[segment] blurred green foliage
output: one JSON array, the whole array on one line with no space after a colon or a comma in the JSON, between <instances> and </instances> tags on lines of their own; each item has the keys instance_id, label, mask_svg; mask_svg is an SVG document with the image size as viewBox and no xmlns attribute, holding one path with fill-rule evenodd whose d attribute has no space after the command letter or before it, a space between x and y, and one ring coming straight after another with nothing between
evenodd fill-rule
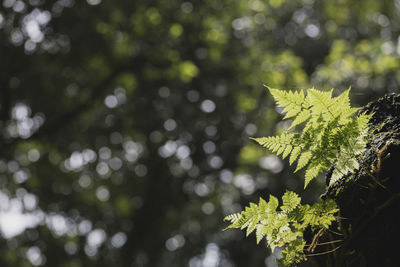
<instances>
[{"instance_id":1,"label":"blurred green foliage","mask_svg":"<svg viewBox=\"0 0 400 267\"><path fill-rule=\"evenodd\" d=\"M2 235L0 250L1 266L176 266L264 266L273 262L272 256L239 233L221 232L223 216L240 210L247 203L270 194L281 195L286 188L298 192L307 202L317 199L323 179L310 183L311 193L302 192L302 181L277 157L255 149L248 136L268 136L287 127L276 113L274 104L262 85L290 89L316 87L345 89L352 85L352 102L361 105L388 92L398 91L399 75L399 1L277 0L166 1L36 0L2 0L0 10L0 226Z\"/></svg>"}]
</instances>

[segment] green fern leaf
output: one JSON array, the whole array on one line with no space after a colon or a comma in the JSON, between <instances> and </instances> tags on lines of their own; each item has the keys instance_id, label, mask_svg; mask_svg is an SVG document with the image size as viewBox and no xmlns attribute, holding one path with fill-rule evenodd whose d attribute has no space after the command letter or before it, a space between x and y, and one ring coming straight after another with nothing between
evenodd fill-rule
<instances>
[{"instance_id":1,"label":"green fern leaf","mask_svg":"<svg viewBox=\"0 0 400 267\"><path fill-rule=\"evenodd\" d=\"M360 115L356 118L358 127L358 132L364 134L368 128L368 124L369 120L372 116L372 114L366 115L368 114L364 114L366 113Z\"/></svg>"},{"instance_id":2,"label":"green fern leaf","mask_svg":"<svg viewBox=\"0 0 400 267\"><path fill-rule=\"evenodd\" d=\"M239 220L240 216L241 216L240 213L233 213L235 214L226 215L228 216L224 217L224 221L227 221L231 223L234 223Z\"/></svg>"},{"instance_id":3,"label":"green fern leaf","mask_svg":"<svg viewBox=\"0 0 400 267\"><path fill-rule=\"evenodd\" d=\"M257 225L257 221L253 220L252 220L247 227L246 236L248 236L256 229Z\"/></svg>"},{"instance_id":4,"label":"green fern leaf","mask_svg":"<svg viewBox=\"0 0 400 267\"><path fill-rule=\"evenodd\" d=\"M281 207L281 210L287 212L289 212L295 209L300 203L301 198L295 193L290 191L286 191L282 198L283 204Z\"/></svg>"},{"instance_id":5,"label":"green fern leaf","mask_svg":"<svg viewBox=\"0 0 400 267\"><path fill-rule=\"evenodd\" d=\"M297 168L296 168L295 172L299 171L301 169L306 166L312 157L313 155L312 151L306 151L301 154L298 160Z\"/></svg>"},{"instance_id":6,"label":"green fern leaf","mask_svg":"<svg viewBox=\"0 0 400 267\"><path fill-rule=\"evenodd\" d=\"M286 113L284 119L290 118L296 116L302 109L302 105L304 102L304 92L302 91L296 92L288 91L284 91L276 89L268 88L274 98L276 102L279 106L284 107L283 112L284 113Z\"/></svg>"},{"instance_id":7,"label":"green fern leaf","mask_svg":"<svg viewBox=\"0 0 400 267\"><path fill-rule=\"evenodd\" d=\"M304 122L310 118L311 114L310 110L309 109L305 109L301 111L293 121L290 127L288 128L290 129Z\"/></svg>"},{"instance_id":8,"label":"green fern leaf","mask_svg":"<svg viewBox=\"0 0 400 267\"><path fill-rule=\"evenodd\" d=\"M271 145L271 149L270 149L273 153L277 154L276 152L283 147L285 147L285 144L282 144L276 143ZM276 139L278 139L277 137Z\"/></svg>"},{"instance_id":9,"label":"green fern leaf","mask_svg":"<svg viewBox=\"0 0 400 267\"><path fill-rule=\"evenodd\" d=\"M294 147L290 156L289 163L291 166L300 154L301 152L301 148L299 147Z\"/></svg>"},{"instance_id":10,"label":"green fern leaf","mask_svg":"<svg viewBox=\"0 0 400 267\"><path fill-rule=\"evenodd\" d=\"M305 240L301 239L296 239L287 246L284 249L281 253L281 258L277 260L278 266L291 266L296 265L301 262L306 260L306 257L304 253L304 248L306 244Z\"/></svg>"},{"instance_id":11,"label":"green fern leaf","mask_svg":"<svg viewBox=\"0 0 400 267\"><path fill-rule=\"evenodd\" d=\"M260 197L259 200L258 208L259 212L265 212L267 209L267 202L263 199Z\"/></svg>"},{"instance_id":12,"label":"green fern leaf","mask_svg":"<svg viewBox=\"0 0 400 267\"><path fill-rule=\"evenodd\" d=\"M342 177L348 174L348 173L358 169L359 168L359 164L352 153L347 153L343 150L339 158L336 163L335 168L332 174L330 181L330 186L340 179Z\"/></svg>"},{"instance_id":13,"label":"green fern leaf","mask_svg":"<svg viewBox=\"0 0 400 267\"><path fill-rule=\"evenodd\" d=\"M287 145L284 151L283 150L282 159L285 159L290 153L291 151L292 153L292 148L294 148L290 145Z\"/></svg>"},{"instance_id":14,"label":"green fern leaf","mask_svg":"<svg viewBox=\"0 0 400 267\"><path fill-rule=\"evenodd\" d=\"M328 228L335 219L334 214L338 212L338 209L336 204L335 201L331 200L332 199L328 199L322 202L318 203L317 203L310 207L304 215L304 220L303 224L312 226L312 227L316 228L325 227L323 228Z\"/></svg>"},{"instance_id":15,"label":"green fern leaf","mask_svg":"<svg viewBox=\"0 0 400 267\"><path fill-rule=\"evenodd\" d=\"M265 147L268 141L268 139L271 137L263 137L259 138L249 138L255 141L260 145L264 147Z\"/></svg>"},{"instance_id":16,"label":"green fern leaf","mask_svg":"<svg viewBox=\"0 0 400 267\"><path fill-rule=\"evenodd\" d=\"M278 136L265 137L257 138L249 138L255 141L259 144L265 147L277 155L281 155L283 153L282 157L283 159L287 157L290 153L292 150L292 145L293 143L296 139L294 134L285 132Z\"/></svg>"},{"instance_id":17,"label":"green fern leaf","mask_svg":"<svg viewBox=\"0 0 400 267\"><path fill-rule=\"evenodd\" d=\"M318 164L310 164L306 170L305 175L305 183L304 188L306 188L310 181L317 177L320 172L322 166Z\"/></svg>"},{"instance_id":18,"label":"green fern leaf","mask_svg":"<svg viewBox=\"0 0 400 267\"><path fill-rule=\"evenodd\" d=\"M309 101L312 105L311 110L313 114L313 116L317 116L322 115L325 121L327 121L333 117L333 107L335 103L335 101L332 97L333 88L329 91L323 92L325 91L319 91L312 88L308 90L308 94L307 97L309 97Z\"/></svg>"},{"instance_id":19,"label":"green fern leaf","mask_svg":"<svg viewBox=\"0 0 400 267\"><path fill-rule=\"evenodd\" d=\"M277 198L272 195L270 195L269 202L267 204L266 212L269 214L275 214L276 212L277 207L278 209L279 203L279 202Z\"/></svg>"},{"instance_id":20,"label":"green fern leaf","mask_svg":"<svg viewBox=\"0 0 400 267\"><path fill-rule=\"evenodd\" d=\"M278 156L282 154L286 149L287 148L291 145L281 145L283 146L279 146L279 148L276 152L276 156L277 154Z\"/></svg>"},{"instance_id":21,"label":"green fern leaf","mask_svg":"<svg viewBox=\"0 0 400 267\"><path fill-rule=\"evenodd\" d=\"M256 240L257 244L259 244L261 240L265 237L266 233L265 234L266 230L266 226L262 224L258 224L256 228Z\"/></svg>"},{"instance_id":22,"label":"green fern leaf","mask_svg":"<svg viewBox=\"0 0 400 267\"><path fill-rule=\"evenodd\" d=\"M333 99L335 103L334 104L331 108L334 114L347 113L350 108L351 108L350 104L349 93L351 88L349 88L346 90L341 94Z\"/></svg>"}]
</instances>

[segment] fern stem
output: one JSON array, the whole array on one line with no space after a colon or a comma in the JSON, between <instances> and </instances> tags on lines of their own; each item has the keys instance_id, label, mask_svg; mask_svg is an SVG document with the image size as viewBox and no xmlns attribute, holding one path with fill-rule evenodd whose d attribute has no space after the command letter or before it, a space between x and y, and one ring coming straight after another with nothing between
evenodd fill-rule
<instances>
[{"instance_id":1,"label":"fern stem","mask_svg":"<svg viewBox=\"0 0 400 267\"><path fill-rule=\"evenodd\" d=\"M366 171L367 173L376 184L380 186L385 190L390 193L393 194L388 188L381 183L379 182L377 178L368 171Z\"/></svg>"},{"instance_id":2,"label":"fern stem","mask_svg":"<svg viewBox=\"0 0 400 267\"><path fill-rule=\"evenodd\" d=\"M332 244L344 241L343 239L338 239L340 240L335 240L327 242L319 243L316 244L316 246L331 244ZM307 247L311 245L310 243L309 245L305 245L305 247Z\"/></svg>"},{"instance_id":3,"label":"fern stem","mask_svg":"<svg viewBox=\"0 0 400 267\"><path fill-rule=\"evenodd\" d=\"M307 250L308 253L313 252L314 252L315 249L317 245L318 241L319 238L325 233L325 229L323 228L322 228L317 232L318 233L314 235L312 242L309 246Z\"/></svg>"},{"instance_id":4,"label":"fern stem","mask_svg":"<svg viewBox=\"0 0 400 267\"><path fill-rule=\"evenodd\" d=\"M331 250L319 253L309 254L307 254L308 257L317 256L329 254L334 252L343 246L339 246Z\"/></svg>"},{"instance_id":5,"label":"fern stem","mask_svg":"<svg viewBox=\"0 0 400 267\"><path fill-rule=\"evenodd\" d=\"M345 234L341 233L328 229L328 231L334 234L338 235L342 235L342 236Z\"/></svg>"}]
</instances>

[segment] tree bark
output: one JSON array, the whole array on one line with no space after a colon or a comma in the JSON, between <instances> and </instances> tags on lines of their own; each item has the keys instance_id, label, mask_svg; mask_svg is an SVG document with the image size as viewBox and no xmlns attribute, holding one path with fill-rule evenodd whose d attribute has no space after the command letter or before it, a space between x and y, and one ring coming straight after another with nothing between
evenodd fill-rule
<instances>
[{"instance_id":1,"label":"tree bark","mask_svg":"<svg viewBox=\"0 0 400 267\"><path fill-rule=\"evenodd\" d=\"M360 169L355 173L347 176L331 186L323 197L328 197L336 200L340 209L337 224L332 228L332 232L326 235L320 242L343 240L334 243L329 247L321 248L322 251L336 250L317 259L321 266L400 266L400 258L397 253L400 246L400 128L400 95L391 94L370 103L359 111L372 115L370 120L367 149L360 157ZM328 172L327 181L331 178Z\"/></svg>"}]
</instances>

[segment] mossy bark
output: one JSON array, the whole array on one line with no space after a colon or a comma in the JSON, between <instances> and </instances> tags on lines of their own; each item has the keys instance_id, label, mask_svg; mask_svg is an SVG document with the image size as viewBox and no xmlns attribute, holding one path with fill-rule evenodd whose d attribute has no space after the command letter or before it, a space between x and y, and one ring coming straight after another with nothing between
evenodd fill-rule
<instances>
[{"instance_id":1,"label":"mossy bark","mask_svg":"<svg viewBox=\"0 0 400 267\"><path fill-rule=\"evenodd\" d=\"M400 208L400 95L391 94L368 104L359 112L365 112L372 115L370 122L370 130L368 134L368 142L367 149L360 157L360 167L358 171L350 176L344 177L339 181L331 186L323 197L328 197L336 200L340 209L338 221L332 228L332 232L327 232L319 242L338 241L329 245L319 246L317 252L321 253L328 252L322 256L314 257L313 261L317 262L321 266L400 266ZM328 172L327 181L331 178Z\"/></svg>"}]
</instances>

